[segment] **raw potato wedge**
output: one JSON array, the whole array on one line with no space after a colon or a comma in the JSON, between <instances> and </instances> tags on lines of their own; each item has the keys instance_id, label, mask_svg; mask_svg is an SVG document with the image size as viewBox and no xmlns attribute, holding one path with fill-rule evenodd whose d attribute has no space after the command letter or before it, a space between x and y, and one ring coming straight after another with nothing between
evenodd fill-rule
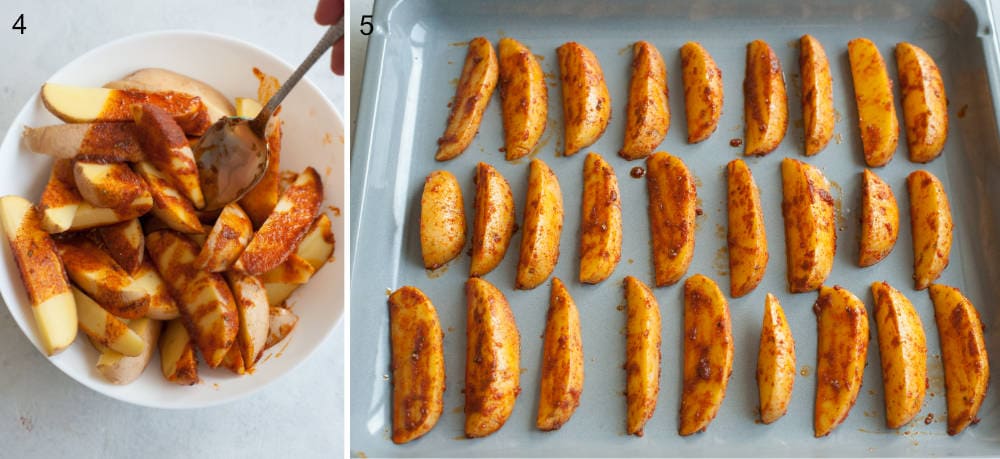
<instances>
[{"instance_id":1,"label":"raw potato wedge","mask_svg":"<svg viewBox=\"0 0 1000 459\"><path fill-rule=\"evenodd\" d=\"M580 282L592 284L599 283L611 275L621 258L622 236L622 217L620 193L614 170L601 156L595 153L589 153L585 159L583 175L583 184L580 258Z\"/></svg>"},{"instance_id":2,"label":"raw potato wedge","mask_svg":"<svg viewBox=\"0 0 1000 459\"><path fill-rule=\"evenodd\" d=\"M78 204L68 231L77 231L105 226L123 222L140 217L153 209L154 201L151 194L143 194L126 206L114 209L97 207L83 201Z\"/></svg>"},{"instance_id":3,"label":"raw potato wedge","mask_svg":"<svg viewBox=\"0 0 1000 459\"><path fill-rule=\"evenodd\" d=\"M126 356L138 356L144 351L147 344L141 337L129 328L126 323L109 313L83 292L75 287L71 287L77 310L77 315L79 323L79 327L90 339Z\"/></svg>"},{"instance_id":4,"label":"raw potato wedge","mask_svg":"<svg viewBox=\"0 0 1000 459\"><path fill-rule=\"evenodd\" d=\"M313 223L312 226L297 247L295 254L312 265L316 272L329 261L334 253L335 249L335 238L332 229L332 222L326 214L320 214Z\"/></svg>"},{"instance_id":5,"label":"raw potato wedge","mask_svg":"<svg viewBox=\"0 0 1000 459\"><path fill-rule=\"evenodd\" d=\"M297 315L287 308L272 306L269 310L269 331L266 343L264 348L265 352L269 348L279 343L293 331L299 319Z\"/></svg>"},{"instance_id":6,"label":"raw potato wedge","mask_svg":"<svg viewBox=\"0 0 1000 459\"><path fill-rule=\"evenodd\" d=\"M864 170L862 180L862 189L859 254L858 264L862 267L874 265L889 255L893 249L898 236L899 228L899 213L897 204L892 188L868 168Z\"/></svg>"},{"instance_id":7,"label":"raw potato wedge","mask_svg":"<svg viewBox=\"0 0 1000 459\"><path fill-rule=\"evenodd\" d=\"M785 415L792 395L796 373L796 360L793 337L782 308L776 297L768 293L765 300L765 308L760 340L756 374L759 396L761 422L765 424L773 423Z\"/></svg>"},{"instance_id":8,"label":"raw potato wedge","mask_svg":"<svg viewBox=\"0 0 1000 459\"><path fill-rule=\"evenodd\" d=\"M136 104L151 104L163 109L188 135L201 136L214 121L209 119L206 107L200 98L186 94L170 91L146 91L80 87L49 83L45 83L41 90L41 99L47 110L60 119L68 123L109 122L132 121L131 107Z\"/></svg>"},{"instance_id":9,"label":"raw potato wedge","mask_svg":"<svg viewBox=\"0 0 1000 459\"><path fill-rule=\"evenodd\" d=\"M184 133L165 110L152 104L134 105L132 111L138 132L140 144L149 162L168 177L170 181L196 208L201 209L205 204L204 196L200 185L198 171L193 152Z\"/></svg>"},{"instance_id":10,"label":"raw potato wedge","mask_svg":"<svg viewBox=\"0 0 1000 459\"><path fill-rule=\"evenodd\" d=\"M627 408L626 433L630 435L643 436L645 423L652 417L656 407L660 384L661 358L661 316L658 304L650 288L634 277L628 276L624 280L626 301L626 396Z\"/></svg>"},{"instance_id":11,"label":"raw potato wedge","mask_svg":"<svg viewBox=\"0 0 1000 459\"><path fill-rule=\"evenodd\" d=\"M247 215L236 202L226 204L207 237L195 262L195 267L213 272L221 272L228 269L242 253L249 243L253 235L253 224Z\"/></svg>"},{"instance_id":12,"label":"raw potato wedge","mask_svg":"<svg viewBox=\"0 0 1000 459\"><path fill-rule=\"evenodd\" d=\"M499 59L499 81L504 130L506 159L510 162L530 154L537 144L546 127L548 103L548 92L541 66L528 48L513 38L505 37L500 40L498 45Z\"/></svg>"},{"instance_id":13,"label":"raw potato wedge","mask_svg":"<svg viewBox=\"0 0 1000 459\"><path fill-rule=\"evenodd\" d=\"M269 305L265 289L261 281L255 277L231 271L225 273L225 277L232 292L235 300L239 319L239 330L237 336L237 340L232 349L236 349L240 352L244 368L251 373L265 346L269 330Z\"/></svg>"},{"instance_id":14,"label":"raw potato wedge","mask_svg":"<svg viewBox=\"0 0 1000 459\"><path fill-rule=\"evenodd\" d=\"M790 292L797 293L812 291L818 289L831 271L836 249L836 212L829 182L818 168L792 158L783 158L782 163L783 199L782 206L785 228L788 284Z\"/></svg>"},{"instance_id":15,"label":"raw potato wedge","mask_svg":"<svg viewBox=\"0 0 1000 459\"><path fill-rule=\"evenodd\" d=\"M30 151L51 156L58 159L75 159L94 162L134 162L142 160L144 156L138 141L135 125L131 123L89 123L54 125L37 128L25 127L23 134L24 141Z\"/></svg>"},{"instance_id":16,"label":"raw potato wedge","mask_svg":"<svg viewBox=\"0 0 1000 459\"><path fill-rule=\"evenodd\" d=\"M118 80L105 84L104 88L146 91L150 92L163 91L173 91L198 97L205 104L209 119L213 123L222 117L236 115L235 109L226 96L208 84L185 75L161 68L142 68Z\"/></svg>"},{"instance_id":17,"label":"raw potato wedge","mask_svg":"<svg viewBox=\"0 0 1000 459\"><path fill-rule=\"evenodd\" d=\"M422 436L434 427L443 411L443 397L446 381L443 344L443 334L436 310L430 300L416 287L406 286L394 292L389 298L390 338L391 342L393 406L392 415L392 441L397 444L406 443Z\"/></svg>"},{"instance_id":18,"label":"raw potato wedge","mask_svg":"<svg viewBox=\"0 0 1000 459\"><path fill-rule=\"evenodd\" d=\"M769 259L765 225L760 198L760 193L749 168L743 160L737 159L727 164L727 202L728 218L727 243L728 249L731 297L737 298L753 291L763 278Z\"/></svg>"},{"instance_id":19,"label":"raw potato wedge","mask_svg":"<svg viewBox=\"0 0 1000 459\"><path fill-rule=\"evenodd\" d=\"M784 78L780 62L771 47L763 40L756 40L748 44L746 56L746 73L743 85L745 101L744 111L745 121L745 129L744 154L748 156L760 156L765 155L776 149L783 139L787 129L788 119L787 97Z\"/></svg>"},{"instance_id":20,"label":"raw potato wedge","mask_svg":"<svg viewBox=\"0 0 1000 459\"><path fill-rule=\"evenodd\" d=\"M933 59L922 49L910 43L902 42L896 45L895 51L902 98L903 113L910 160L914 162L926 163L940 155L947 137L949 121L947 111L947 99L939 70Z\"/></svg>"},{"instance_id":21,"label":"raw potato wedge","mask_svg":"<svg viewBox=\"0 0 1000 459\"><path fill-rule=\"evenodd\" d=\"M454 98L451 102L451 110L444 134L438 140L438 148L434 159L444 161L457 157L469 146L478 131L483 114L491 98L498 80L498 63L496 54L490 41L483 37L476 37L469 42L468 50Z\"/></svg>"},{"instance_id":22,"label":"raw potato wedge","mask_svg":"<svg viewBox=\"0 0 1000 459\"><path fill-rule=\"evenodd\" d=\"M900 428L914 418L922 408L927 386L927 350L925 332L920 318L910 301L901 293L885 282L875 282L870 285L874 301L875 322L877 329L884 391L887 427L891 429Z\"/></svg>"},{"instance_id":23,"label":"raw potato wedge","mask_svg":"<svg viewBox=\"0 0 1000 459\"><path fill-rule=\"evenodd\" d=\"M111 208L115 209L125 207L132 202L149 193L146 183L124 163L89 163L81 161L74 161L74 175L76 187L81 196L89 203L96 207Z\"/></svg>"},{"instance_id":24,"label":"raw potato wedge","mask_svg":"<svg viewBox=\"0 0 1000 459\"><path fill-rule=\"evenodd\" d=\"M83 202L83 198L76 189L73 168L73 161L69 159L56 159L53 164L49 179L40 199L38 208L41 213L41 226L47 233L60 233L68 230L72 224L79 206Z\"/></svg>"},{"instance_id":25,"label":"raw potato wedge","mask_svg":"<svg viewBox=\"0 0 1000 459\"><path fill-rule=\"evenodd\" d=\"M725 297L713 280L697 273L686 281L684 287L684 322L683 381L681 399L679 435L685 436L704 431L715 417L723 401L733 366L734 346L728 304Z\"/></svg>"},{"instance_id":26,"label":"raw potato wedge","mask_svg":"<svg viewBox=\"0 0 1000 459\"><path fill-rule=\"evenodd\" d=\"M148 257L145 257L137 272L133 274L134 284L146 292L149 296L149 308L146 316L156 320L170 321L181 316L175 300L168 290L162 278Z\"/></svg>"},{"instance_id":27,"label":"raw potato wedge","mask_svg":"<svg viewBox=\"0 0 1000 459\"><path fill-rule=\"evenodd\" d=\"M470 276L475 277L485 275L494 269L502 260L507 250L515 228L515 208L512 194L509 184L505 178L489 164L478 163L476 173L475 214L473 224Z\"/></svg>"},{"instance_id":28,"label":"raw potato wedge","mask_svg":"<svg viewBox=\"0 0 1000 459\"><path fill-rule=\"evenodd\" d=\"M576 42L568 42L557 48L562 89L562 96L565 132L565 147L564 156L570 156L597 141L603 134L611 118L611 102L602 69L596 56L586 47Z\"/></svg>"},{"instance_id":29,"label":"raw potato wedge","mask_svg":"<svg viewBox=\"0 0 1000 459\"><path fill-rule=\"evenodd\" d=\"M78 326L77 309L63 265L56 252L56 248L49 234L41 229L41 215L28 200L16 196L5 196L0 199L0 220L29 300L42 347L47 355L55 355L71 345L77 336Z\"/></svg>"},{"instance_id":30,"label":"raw potato wedge","mask_svg":"<svg viewBox=\"0 0 1000 459\"><path fill-rule=\"evenodd\" d=\"M802 112L805 140L805 156L811 156L817 154L827 146L834 133L835 115L832 90L832 79L828 59L822 44L811 35L805 34L800 39L800 61Z\"/></svg>"},{"instance_id":31,"label":"raw potato wedge","mask_svg":"<svg viewBox=\"0 0 1000 459\"><path fill-rule=\"evenodd\" d=\"M191 202L181 194L179 190L173 185L165 175L149 162L144 161L135 164L134 169L148 184L152 199L152 213L174 230L185 233L200 233L204 230Z\"/></svg>"},{"instance_id":32,"label":"raw potato wedge","mask_svg":"<svg viewBox=\"0 0 1000 459\"><path fill-rule=\"evenodd\" d=\"M305 260L292 253L281 265L269 271L258 276L263 282L270 283L281 283L302 285L306 283L315 271L312 265Z\"/></svg>"},{"instance_id":33,"label":"raw potato wedge","mask_svg":"<svg viewBox=\"0 0 1000 459\"><path fill-rule=\"evenodd\" d=\"M143 262L145 250L143 229L138 219L132 219L124 222L98 228L97 231L104 248L113 259L130 275L136 275Z\"/></svg>"},{"instance_id":34,"label":"raw potato wedge","mask_svg":"<svg viewBox=\"0 0 1000 459\"><path fill-rule=\"evenodd\" d=\"M465 245L467 230L463 196L457 179L450 171L438 170L429 174L425 180L421 201L420 226L420 235L421 249L424 267L428 269L435 269L442 266L459 255Z\"/></svg>"},{"instance_id":35,"label":"raw potato wedge","mask_svg":"<svg viewBox=\"0 0 1000 459\"><path fill-rule=\"evenodd\" d=\"M469 438L484 437L500 429L511 414L517 397L520 392L520 337L513 314L502 292L487 281L477 278L470 278L466 284L467 308L467 336L465 384L465 435Z\"/></svg>"},{"instance_id":36,"label":"raw potato wedge","mask_svg":"<svg viewBox=\"0 0 1000 459\"><path fill-rule=\"evenodd\" d=\"M949 201L942 184L936 176L925 170L919 170L910 174L907 179L910 202L910 212L913 241L915 289L920 290L926 288L939 277L941 273L949 264L953 225Z\"/></svg>"},{"instance_id":37,"label":"raw potato wedge","mask_svg":"<svg viewBox=\"0 0 1000 459\"><path fill-rule=\"evenodd\" d=\"M978 412L987 392L990 375L990 367L983 334L984 326L974 305L956 288L939 284L932 284L929 291L934 307L937 326L940 339L947 397L948 427L948 435L957 435L970 425L979 422Z\"/></svg>"},{"instance_id":38,"label":"raw potato wedge","mask_svg":"<svg viewBox=\"0 0 1000 459\"><path fill-rule=\"evenodd\" d=\"M817 438L828 435L847 417L860 391L866 362L869 334L868 316L864 305L856 296L839 286L830 287L822 286L813 310L817 317L818 333L814 422L814 433Z\"/></svg>"},{"instance_id":39,"label":"raw potato wedge","mask_svg":"<svg viewBox=\"0 0 1000 459\"><path fill-rule=\"evenodd\" d=\"M575 303L559 278L553 278L544 336L539 402L536 425L539 430L548 431L557 430L568 421L579 404L584 382L584 358L579 314Z\"/></svg>"},{"instance_id":40,"label":"raw potato wedge","mask_svg":"<svg viewBox=\"0 0 1000 459\"><path fill-rule=\"evenodd\" d=\"M670 115L668 101L667 71L661 55L654 45L645 41L638 41L633 46L632 74L629 89L629 96L626 112L626 122L624 144L618 155L629 160L645 158L659 146L668 132L670 124Z\"/></svg>"},{"instance_id":41,"label":"raw potato wedge","mask_svg":"<svg viewBox=\"0 0 1000 459\"><path fill-rule=\"evenodd\" d=\"M705 140L715 132L723 109L724 94L721 71L708 51L697 42L688 42L680 48L685 99L685 106L688 136L687 141L691 144Z\"/></svg>"},{"instance_id":42,"label":"raw potato wedge","mask_svg":"<svg viewBox=\"0 0 1000 459\"><path fill-rule=\"evenodd\" d=\"M162 374L167 381L180 385L194 385L200 381L198 374L198 363L193 342L181 319L175 319L166 323L159 339L159 348Z\"/></svg>"},{"instance_id":43,"label":"raw potato wedge","mask_svg":"<svg viewBox=\"0 0 1000 459\"><path fill-rule=\"evenodd\" d=\"M282 122L273 114L272 119L265 128L265 140L268 146L268 165L260 181L238 202L253 222L255 227L261 226L273 210L279 198L282 190L280 186L282 173L280 169L280 159L283 134ZM263 107L253 99L243 99L237 98L237 116L252 118L256 116ZM245 102L240 104L241 99L254 103Z\"/></svg>"},{"instance_id":44,"label":"raw potato wedge","mask_svg":"<svg viewBox=\"0 0 1000 459\"><path fill-rule=\"evenodd\" d=\"M115 262L113 258L96 244L81 235L59 239L56 243L56 248L69 276L77 286L111 313L121 318L134 319L146 316L149 309L149 295L144 289L137 285L133 278Z\"/></svg>"},{"instance_id":45,"label":"raw potato wedge","mask_svg":"<svg viewBox=\"0 0 1000 459\"><path fill-rule=\"evenodd\" d=\"M144 317L129 321L128 328L141 337L146 346L141 354L131 357L127 356L97 343L95 345L101 353L96 364L97 369L110 383L118 385L125 385L137 380L151 361L161 330L162 322Z\"/></svg>"},{"instance_id":46,"label":"raw potato wedge","mask_svg":"<svg viewBox=\"0 0 1000 459\"><path fill-rule=\"evenodd\" d=\"M658 287L675 284L685 274L693 257L695 245L695 221L698 210L698 200L694 178L682 160L667 153L657 151L646 160L647 172L648 210L651 234L651 243L655 276L655 285Z\"/></svg>"},{"instance_id":47,"label":"raw potato wedge","mask_svg":"<svg viewBox=\"0 0 1000 459\"><path fill-rule=\"evenodd\" d=\"M893 84L889 78L885 64L879 51L875 44L866 38L858 38L848 42L848 50L858 114L859 128L862 140L866 165L870 167L879 167L885 165L892 159L898 143L899 129L895 108L892 89Z\"/></svg>"},{"instance_id":48,"label":"raw potato wedge","mask_svg":"<svg viewBox=\"0 0 1000 459\"><path fill-rule=\"evenodd\" d=\"M531 161L529 171L528 184L523 221L520 254L515 285L516 289L532 289L543 283L553 271L558 261L560 239L563 222L563 203L561 191L557 176L542 160L536 158Z\"/></svg>"}]
</instances>

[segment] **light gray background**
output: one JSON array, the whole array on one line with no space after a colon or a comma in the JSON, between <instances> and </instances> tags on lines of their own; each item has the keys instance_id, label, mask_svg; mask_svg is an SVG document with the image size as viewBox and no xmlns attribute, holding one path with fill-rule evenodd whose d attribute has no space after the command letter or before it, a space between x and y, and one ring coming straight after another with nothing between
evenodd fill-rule
<instances>
[{"instance_id":1,"label":"light gray background","mask_svg":"<svg viewBox=\"0 0 1000 459\"><path fill-rule=\"evenodd\" d=\"M282 457L339 457L343 456L344 422L344 321L314 355L290 374L252 396L220 407L189 411L168 411L136 407L97 394L64 375L29 343L4 306L0 314L0 457ZM4 62L0 87L0 125L5 131L21 107L51 74L77 56L104 43L128 35L162 29L190 29L219 33L246 40L295 65L308 53L325 29L312 22L316 0L269 1L239 0L205 2L196 0L63 2L28 0L0 0L0 62ZM332 100L340 113L344 112L344 80L331 74L326 56L307 76ZM10 28L19 13L24 13L27 29L22 36Z\"/></svg>"}]
</instances>

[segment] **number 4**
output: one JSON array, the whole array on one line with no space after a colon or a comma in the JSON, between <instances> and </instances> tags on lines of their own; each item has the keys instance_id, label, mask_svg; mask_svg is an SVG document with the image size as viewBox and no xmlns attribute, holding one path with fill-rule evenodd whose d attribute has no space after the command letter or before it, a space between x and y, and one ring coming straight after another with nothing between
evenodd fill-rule
<instances>
[{"instance_id":1,"label":"number 4","mask_svg":"<svg viewBox=\"0 0 1000 459\"><path fill-rule=\"evenodd\" d=\"M19 30L21 35L23 35L25 30L26 30L26 26L24 24L24 15L23 13L18 16L12 27L12 30Z\"/></svg>"}]
</instances>

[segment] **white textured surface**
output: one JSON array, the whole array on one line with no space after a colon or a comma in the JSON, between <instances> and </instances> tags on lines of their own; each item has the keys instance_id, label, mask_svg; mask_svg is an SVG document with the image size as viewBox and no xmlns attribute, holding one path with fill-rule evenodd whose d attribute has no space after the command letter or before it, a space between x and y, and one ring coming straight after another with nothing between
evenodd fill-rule
<instances>
[{"instance_id":1,"label":"white textured surface","mask_svg":"<svg viewBox=\"0 0 1000 459\"><path fill-rule=\"evenodd\" d=\"M340 457L343 453L344 321L319 351L293 372L254 396L220 407L191 411L165 411L136 407L101 396L65 376L32 347L11 318L6 308L0 308L0 446L0 457L270 457L285 455L297 457ZM295 65L306 55L324 30L312 22L315 1L213 1L173 0L169 2L133 1L38 2L34 0L0 0L0 58L4 64L0 86L0 125L5 131L16 113L48 76L81 53L104 43L130 34L163 29L195 29L223 34L246 40L275 54ZM344 80L333 76L326 62L319 63L308 75L344 113ZM9 28L19 13L24 13L27 30L22 36Z\"/></svg>"}]
</instances>

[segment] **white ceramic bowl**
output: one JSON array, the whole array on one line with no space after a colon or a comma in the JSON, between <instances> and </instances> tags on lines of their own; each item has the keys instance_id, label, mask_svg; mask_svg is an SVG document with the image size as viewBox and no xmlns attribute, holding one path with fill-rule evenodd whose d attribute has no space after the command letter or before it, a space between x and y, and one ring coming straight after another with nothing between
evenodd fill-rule
<instances>
[{"instance_id":1,"label":"white ceramic bowl","mask_svg":"<svg viewBox=\"0 0 1000 459\"><path fill-rule=\"evenodd\" d=\"M118 386L107 383L94 367L98 354L82 333L70 348L49 359L58 368L87 387L111 397L139 405L163 408L197 408L229 402L258 390L291 371L323 343L338 322L344 309L344 287L347 232L345 215L336 215L346 204L347 163L344 145L343 124L336 110L319 89L304 78L283 102L280 116L284 121L281 169L298 171L312 165L324 180L324 209L331 218L338 247L332 260L288 300L301 319L289 338L266 352L253 375L237 376L224 369L210 369L202 363L199 369L202 382L194 386L178 386L165 381L160 370L159 356L154 357L142 376L130 385ZM253 66L283 81L294 69L280 59L246 42L209 33L182 31L169 31L135 35L106 44L79 57L52 75L49 81L84 86L99 86L143 67L160 67L183 73L211 84L228 97L256 97L258 82L252 72ZM52 161L49 157L28 152L21 139L23 126L43 126L62 122L46 111L37 93L21 110L9 128L0 147L0 195L17 194L37 203L48 177ZM15 321L40 352L41 348L27 297L7 242L3 242L0 292Z\"/></svg>"}]
</instances>

